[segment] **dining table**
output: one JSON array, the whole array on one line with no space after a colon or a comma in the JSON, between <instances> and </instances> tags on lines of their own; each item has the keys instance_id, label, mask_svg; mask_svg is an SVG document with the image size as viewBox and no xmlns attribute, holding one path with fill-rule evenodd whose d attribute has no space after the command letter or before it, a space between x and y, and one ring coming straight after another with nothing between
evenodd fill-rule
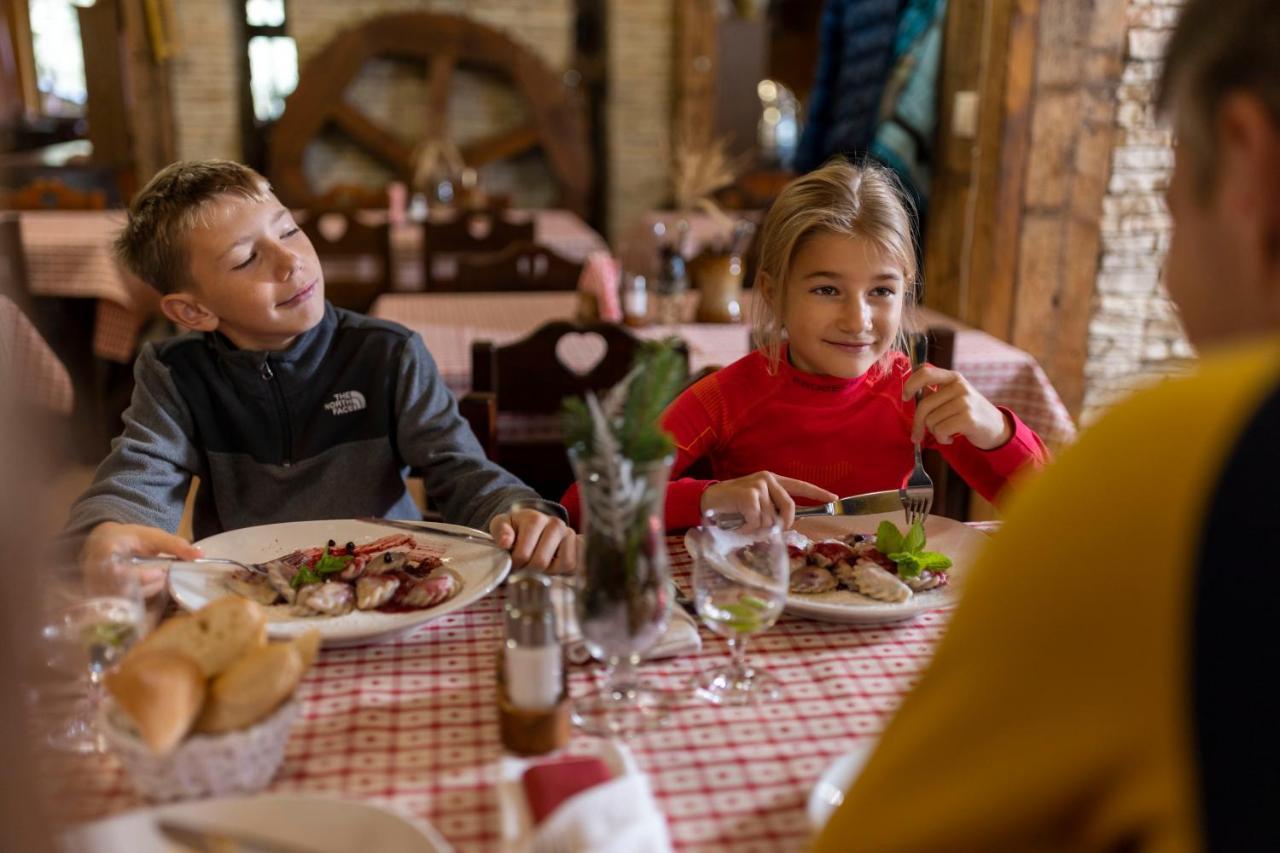
<instances>
[{"instance_id":1,"label":"dining table","mask_svg":"<svg viewBox=\"0 0 1280 853\"><path fill-rule=\"evenodd\" d=\"M369 315L399 323L420 335L435 360L443 381L459 398L471 388L471 344L488 340L499 346L517 341L548 321L574 318L578 305L578 294L571 292L534 292L526 293L440 294L384 294L374 302ZM915 309L920 327L947 327L956 332L952 368L964 376L984 397L1016 414L1053 449L1067 445L1075 438L1076 424L1043 369L1029 353L926 307ZM632 330L645 340L677 336L688 346L691 374L713 366L726 366L752 351L749 323L686 323L652 324ZM584 371L603 355L602 343L587 336L565 340L557 354L572 368ZM499 415L498 428L529 433L537 428ZM750 294L744 300L744 316L751 316ZM687 295L696 300L696 291Z\"/></svg>"},{"instance_id":2,"label":"dining table","mask_svg":"<svg viewBox=\"0 0 1280 853\"><path fill-rule=\"evenodd\" d=\"M159 294L116 262L111 244L126 222L125 210L91 211L23 211L18 215L30 294L34 296L91 299L96 301L92 341L94 353L105 360L129 364L136 354L140 335L158 310ZM535 241L551 248L567 259L580 262L593 252L608 249L603 238L572 211L557 209L511 210L510 217L532 219ZM421 290L424 278L422 258L423 230L417 223L401 223L391 227L392 269L391 291ZM386 221L386 211L369 211L357 217ZM429 218L442 218L445 213L432 213Z\"/></svg>"},{"instance_id":3,"label":"dining table","mask_svg":"<svg viewBox=\"0 0 1280 853\"><path fill-rule=\"evenodd\" d=\"M668 690L678 701L662 727L627 738L626 744L650 783L677 850L783 851L804 849L814 837L805 806L815 784L833 761L875 739L922 673L947 625L948 611L933 610L901 623L868 627L815 621L785 614L769 631L750 638L751 665L766 669L782 683L781 697L772 703L742 707L719 707L697 700L688 687L696 674L722 664L730 653L724 639L700 625L702 648L696 655L644 662L637 671L647 684ZM323 649L299 689L302 709L286 748L284 763L267 793L321 795L368 802L431 823L458 851L500 849L502 806L497 791L506 755L499 736L495 662L503 637L502 595L496 592L461 610L443 615L394 640L360 647ZM66 786L55 794L69 819L84 822L146 805L131 789L123 769L110 754L59 757L49 775ZM692 560L679 536L666 539L673 577L686 593L690 590ZM601 685L604 669L595 663L571 668L570 692L580 696ZM601 743L579 732L563 752L591 755ZM986 533L996 525L980 522L969 526Z\"/></svg>"}]
</instances>

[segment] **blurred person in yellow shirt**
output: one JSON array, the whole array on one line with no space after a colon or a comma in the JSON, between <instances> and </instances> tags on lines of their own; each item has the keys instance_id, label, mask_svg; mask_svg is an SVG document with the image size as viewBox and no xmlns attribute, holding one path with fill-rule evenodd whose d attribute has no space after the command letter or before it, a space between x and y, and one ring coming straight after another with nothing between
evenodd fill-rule
<instances>
[{"instance_id":1,"label":"blurred person in yellow shirt","mask_svg":"<svg viewBox=\"0 0 1280 853\"><path fill-rule=\"evenodd\" d=\"M1280 580L1270 531L1280 519L1280 85L1280 3L1275 0L1188 0L1168 48L1158 97L1178 140L1168 202L1175 226L1166 281L1192 339L1206 356L1193 375L1163 383L1116 407L1011 504L1004 526L976 568L933 663L890 724L866 767L817 842L818 851L1057 850L1280 850L1280 701L1273 681L1280 671Z\"/></svg>"}]
</instances>

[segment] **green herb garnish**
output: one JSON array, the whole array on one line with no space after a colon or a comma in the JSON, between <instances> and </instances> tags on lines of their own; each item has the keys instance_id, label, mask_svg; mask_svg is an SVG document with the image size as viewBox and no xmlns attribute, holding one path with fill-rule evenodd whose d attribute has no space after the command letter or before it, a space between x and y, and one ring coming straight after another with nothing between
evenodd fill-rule
<instances>
[{"instance_id":1,"label":"green herb garnish","mask_svg":"<svg viewBox=\"0 0 1280 853\"><path fill-rule=\"evenodd\" d=\"M910 578L918 577L923 570L943 572L953 565L952 560L944 554L924 550L926 536L921 523L915 522L904 537L892 522L882 521L878 528L876 536L876 548L896 564L900 576Z\"/></svg>"},{"instance_id":2,"label":"green herb garnish","mask_svg":"<svg viewBox=\"0 0 1280 853\"><path fill-rule=\"evenodd\" d=\"M327 545L318 561L312 566L303 565L290 581L291 588L297 589L305 585L321 583L325 576L339 572L346 568L352 560L352 556L342 556L330 555Z\"/></svg>"}]
</instances>

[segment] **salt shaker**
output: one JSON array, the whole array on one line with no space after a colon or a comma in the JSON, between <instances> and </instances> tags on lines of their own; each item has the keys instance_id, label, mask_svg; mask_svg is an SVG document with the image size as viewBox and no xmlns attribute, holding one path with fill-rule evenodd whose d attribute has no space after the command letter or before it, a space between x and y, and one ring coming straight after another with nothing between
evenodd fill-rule
<instances>
[{"instance_id":1,"label":"salt shaker","mask_svg":"<svg viewBox=\"0 0 1280 853\"><path fill-rule=\"evenodd\" d=\"M552 751L568 742L571 732L566 671L551 594L553 581L546 575L533 572L518 572L507 583L504 621L506 638L501 649L498 692L502 741L507 748L520 754L536 754Z\"/></svg>"}]
</instances>

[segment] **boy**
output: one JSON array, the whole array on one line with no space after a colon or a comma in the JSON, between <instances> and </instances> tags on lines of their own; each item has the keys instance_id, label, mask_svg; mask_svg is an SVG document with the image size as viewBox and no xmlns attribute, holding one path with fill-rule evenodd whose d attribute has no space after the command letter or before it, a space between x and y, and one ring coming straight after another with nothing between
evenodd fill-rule
<instances>
[{"instance_id":1,"label":"boy","mask_svg":"<svg viewBox=\"0 0 1280 853\"><path fill-rule=\"evenodd\" d=\"M316 252L261 176L245 166L223 160L172 164L154 177L136 198L115 248L123 265L161 292L163 314L191 333L144 347L135 366L136 386L124 429L87 491L73 506L67 532L75 541L83 536L82 560L87 563L115 553L197 555L198 551L175 534L192 475L201 477L192 523L196 539L227 529L291 520L371 516L420 519L403 479L410 468L421 470L428 491L450 521L488 529L519 565L569 572L575 564L575 536L560 519L517 504L538 497L515 477L487 460L441 380L420 338L402 327L333 308L324 299L324 280Z\"/></svg>"}]
</instances>

